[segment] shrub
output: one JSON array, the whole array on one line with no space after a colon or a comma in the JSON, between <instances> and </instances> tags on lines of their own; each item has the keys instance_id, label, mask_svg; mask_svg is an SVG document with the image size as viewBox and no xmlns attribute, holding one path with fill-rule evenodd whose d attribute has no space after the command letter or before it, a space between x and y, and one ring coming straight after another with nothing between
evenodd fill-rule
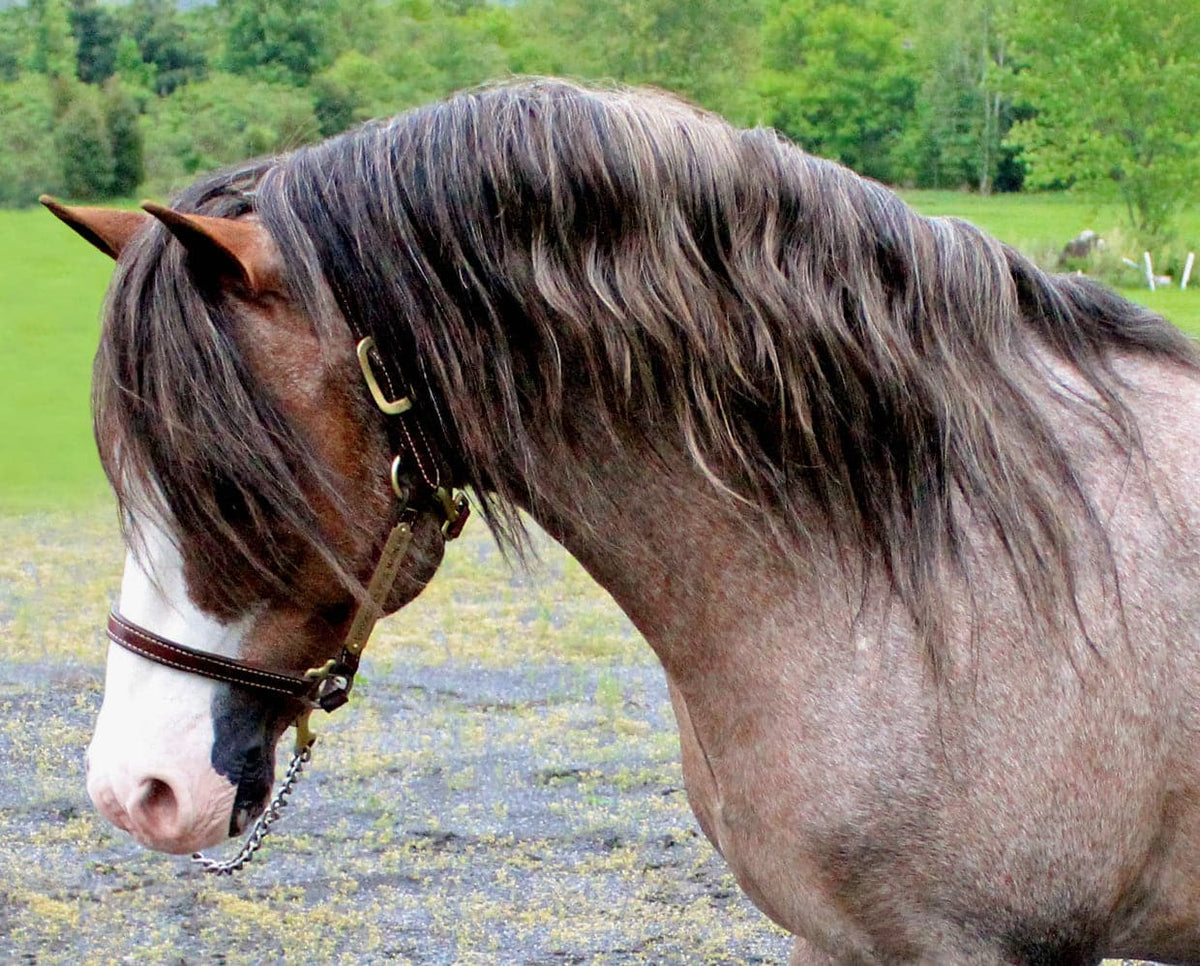
<instances>
[{"instance_id":1,"label":"shrub","mask_svg":"<svg viewBox=\"0 0 1200 966\"><path fill-rule=\"evenodd\" d=\"M121 196L132 194L144 179L144 141L138 122L139 111L136 100L114 78L105 87L105 121L110 143L113 162L113 176L111 190L114 195Z\"/></svg>"},{"instance_id":2,"label":"shrub","mask_svg":"<svg viewBox=\"0 0 1200 966\"><path fill-rule=\"evenodd\" d=\"M356 123L370 118L390 115L406 105L402 85L391 77L378 62L356 51L350 51L343 55L327 70L314 79L312 86L315 100L315 110L320 123L321 135L328 136L337 134Z\"/></svg>"},{"instance_id":3,"label":"shrub","mask_svg":"<svg viewBox=\"0 0 1200 966\"><path fill-rule=\"evenodd\" d=\"M64 192L72 198L101 198L111 194L114 175L113 153L101 100L95 88L80 84L75 92L65 114L58 123L54 136L54 142L59 161Z\"/></svg>"},{"instance_id":4,"label":"shrub","mask_svg":"<svg viewBox=\"0 0 1200 966\"><path fill-rule=\"evenodd\" d=\"M7 84L0 84L0 205L7 206L33 205L41 192L57 193L62 190L54 143L54 99L47 79L40 75L29 75Z\"/></svg>"},{"instance_id":5,"label":"shrub","mask_svg":"<svg viewBox=\"0 0 1200 966\"><path fill-rule=\"evenodd\" d=\"M179 87L170 96L152 101L141 122L145 145L146 188L152 193L167 194L194 179L197 174L258 155L288 150L318 138L319 128L308 92L223 74L213 74L208 80Z\"/></svg>"}]
</instances>

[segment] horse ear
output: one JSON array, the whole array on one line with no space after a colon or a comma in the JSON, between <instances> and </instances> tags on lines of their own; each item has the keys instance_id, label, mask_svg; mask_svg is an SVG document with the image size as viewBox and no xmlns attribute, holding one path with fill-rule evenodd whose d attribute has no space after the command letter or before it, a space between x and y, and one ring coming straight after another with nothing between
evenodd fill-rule
<instances>
[{"instance_id":1,"label":"horse ear","mask_svg":"<svg viewBox=\"0 0 1200 966\"><path fill-rule=\"evenodd\" d=\"M71 207L60 204L48 195L41 195L39 200L49 211L98 249L114 259L118 258L127 244L151 219L143 212L117 209L75 206Z\"/></svg>"},{"instance_id":2,"label":"horse ear","mask_svg":"<svg viewBox=\"0 0 1200 966\"><path fill-rule=\"evenodd\" d=\"M257 220L223 218L183 213L149 202L142 202L143 209L164 225L185 247L194 260L198 271L214 279L228 281L254 295L280 291L282 272L278 250L272 238Z\"/></svg>"}]
</instances>

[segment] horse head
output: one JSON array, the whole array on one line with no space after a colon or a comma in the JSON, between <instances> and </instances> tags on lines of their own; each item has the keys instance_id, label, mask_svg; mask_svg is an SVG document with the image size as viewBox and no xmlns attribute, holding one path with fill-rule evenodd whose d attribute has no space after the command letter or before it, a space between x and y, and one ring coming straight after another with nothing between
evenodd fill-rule
<instances>
[{"instance_id":1,"label":"horse head","mask_svg":"<svg viewBox=\"0 0 1200 966\"><path fill-rule=\"evenodd\" d=\"M185 213L149 204L143 212L65 206L43 199L54 214L118 263L97 370L97 438L104 464L121 502L128 549L115 620L134 634L295 678L335 658L359 609L372 608L374 617L398 609L419 593L441 564L445 512L413 499L381 416L363 392L351 329L322 334L289 286L277 245L252 213L226 217ZM103 815L149 848L178 853L194 851L241 832L265 807L273 782L275 743L304 709L299 698L205 675L113 645L108 654L104 699L87 757L89 795ZM379 600L365 599L365 590L389 531L400 517L412 535L395 579ZM231 373L258 401L239 420L210 370ZM192 352L182 371L161 361ZM193 328L189 350L179 349L189 339L171 328ZM176 304L179 292L190 293L190 304ZM245 478L261 462L260 479Z\"/></svg>"}]
</instances>

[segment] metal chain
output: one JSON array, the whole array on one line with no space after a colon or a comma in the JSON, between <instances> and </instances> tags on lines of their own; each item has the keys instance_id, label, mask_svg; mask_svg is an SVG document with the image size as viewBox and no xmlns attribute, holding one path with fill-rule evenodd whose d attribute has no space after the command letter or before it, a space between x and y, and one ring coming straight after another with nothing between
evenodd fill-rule
<instances>
[{"instance_id":1,"label":"metal chain","mask_svg":"<svg viewBox=\"0 0 1200 966\"><path fill-rule=\"evenodd\" d=\"M201 866L206 873L221 875L232 875L250 861L261 846L271 826L280 816L281 810L288 804L287 799L300 777L304 767L311 759L314 738L301 749L295 752L287 769L282 785L258 819L239 852L231 859L224 861L209 858L198 852L191 856L192 861Z\"/></svg>"}]
</instances>

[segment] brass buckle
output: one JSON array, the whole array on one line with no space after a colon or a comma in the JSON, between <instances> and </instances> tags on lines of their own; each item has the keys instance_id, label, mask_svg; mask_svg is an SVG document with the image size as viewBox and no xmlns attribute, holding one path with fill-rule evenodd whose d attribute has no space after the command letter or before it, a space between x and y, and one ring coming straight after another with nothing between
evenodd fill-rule
<instances>
[{"instance_id":1,"label":"brass buckle","mask_svg":"<svg viewBox=\"0 0 1200 966\"><path fill-rule=\"evenodd\" d=\"M436 495L441 502L444 519L442 531L445 541L454 540L460 535L470 514L470 503L465 494L441 487L436 491Z\"/></svg>"},{"instance_id":2,"label":"brass buckle","mask_svg":"<svg viewBox=\"0 0 1200 966\"><path fill-rule=\"evenodd\" d=\"M395 400L388 400L381 387L373 371L368 354L375 344L373 337L367 335L358 344L356 350L357 357L365 380L376 405L387 415L399 415L411 409L413 404L409 397L403 396Z\"/></svg>"},{"instance_id":3,"label":"brass buckle","mask_svg":"<svg viewBox=\"0 0 1200 966\"><path fill-rule=\"evenodd\" d=\"M355 671L338 659L330 659L323 666L311 668L304 675L315 683L315 691L311 703L327 712L332 712L349 701L349 693L354 681Z\"/></svg>"}]
</instances>

